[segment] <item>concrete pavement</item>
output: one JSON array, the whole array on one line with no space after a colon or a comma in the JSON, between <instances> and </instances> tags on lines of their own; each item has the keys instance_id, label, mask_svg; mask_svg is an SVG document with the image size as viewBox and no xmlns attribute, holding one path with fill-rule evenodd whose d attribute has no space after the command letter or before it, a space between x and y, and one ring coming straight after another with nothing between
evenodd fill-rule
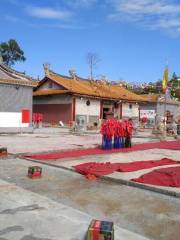
<instances>
[{"instance_id":1,"label":"concrete pavement","mask_svg":"<svg viewBox=\"0 0 180 240\"><path fill-rule=\"evenodd\" d=\"M52 200L50 198L42 196L36 193L31 192L19 187L15 184L0 180L0 197L1 201L0 208L0 239L7 240L57 240L61 239L66 240L81 240L85 239L87 229L89 224L93 217L89 215L65 205ZM116 226L115 227L115 239L120 240L147 240L149 239L134 233Z\"/></svg>"},{"instance_id":2,"label":"concrete pavement","mask_svg":"<svg viewBox=\"0 0 180 240\"><path fill-rule=\"evenodd\" d=\"M98 134L78 136L60 132L45 133L6 135L0 135L0 142L2 147L8 147L9 152L16 155L0 160L0 240L51 240L62 239L79 240L83 239L89 223L92 218L109 220L114 222L116 226L116 235L115 239L138 240L143 240L147 239L156 240L177 240L180 234L180 199L124 185L134 176L129 173L125 174L115 173L111 176L107 176L108 179L92 182L87 180L81 175L71 171L63 170L62 168L72 170L72 166L88 161L105 162L128 162L140 160L155 160L165 157L172 158L176 160L180 160L180 151L157 149L125 153L120 153L105 155L97 155L66 159L62 159L58 161L46 161L54 166L45 165L41 163L35 163L20 159L18 159L18 154L23 153L47 152L58 150L90 147L94 147L101 142L101 136ZM26 177L28 166L37 165L42 166L43 170L43 175L42 179L32 180ZM145 133L141 139L140 135L132 140L136 143L141 142L157 141ZM135 175L142 174L147 170L135 172ZM78 226L82 227L78 231Z\"/></svg>"},{"instance_id":3,"label":"concrete pavement","mask_svg":"<svg viewBox=\"0 0 180 240\"><path fill-rule=\"evenodd\" d=\"M42 152L57 151L71 149L77 149L92 148L96 147L101 144L102 138L101 134L79 135L70 134L61 130L57 131L56 129L43 129L43 131L32 134L0 134L0 146L7 147L9 153L13 154L28 153L35 153ZM142 139L138 134L137 138L133 137L133 143L137 143L148 142L159 141L156 139L151 139L149 133L144 132Z\"/></svg>"},{"instance_id":4,"label":"concrete pavement","mask_svg":"<svg viewBox=\"0 0 180 240\"><path fill-rule=\"evenodd\" d=\"M59 239L73 239L80 240L86 230L89 223L89 219L104 219L114 221L115 225L121 228L116 239L135 239L139 240L143 236L148 239L159 240L177 240L180 233L180 199L174 198L144 190L115 183L100 181L89 181L79 174L54 167L39 164L43 169L43 175L41 179L32 180L26 176L28 167L35 164L24 160L15 158L0 160L0 178L7 184L6 188L1 183L0 199L6 199L1 201L1 213L7 213L0 216L2 233L7 230L18 229L23 228L25 232L17 231L17 239L24 240L38 240L42 238L54 240ZM67 224L68 228L63 227L63 238L57 238L60 233L60 218L64 219L75 214L76 218L72 217L72 223ZM75 231L76 235L72 235L79 219L77 212L81 212L80 217L82 225L81 232ZM1 235L7 240L12 240L12 236ZM52 201L58 205L62 203L63 207L55 207ZM66 226L66 221L63 219L63 226ZM43 210L43 207L47 207L47 212ZM54 228L51 224L51 220L55 224ZM45 206L45 201L50 205ZM14 214L8 215L9 211ZM22 218L19 220L19 213ZM83 214L89 217L82 217ZM44 199L42 204L40 199ZM70 235L66 235L68 231ZM121 229L126 229L125 232ZM24 235L27 238L23 239Z\"/></svg>"}]
</instances>

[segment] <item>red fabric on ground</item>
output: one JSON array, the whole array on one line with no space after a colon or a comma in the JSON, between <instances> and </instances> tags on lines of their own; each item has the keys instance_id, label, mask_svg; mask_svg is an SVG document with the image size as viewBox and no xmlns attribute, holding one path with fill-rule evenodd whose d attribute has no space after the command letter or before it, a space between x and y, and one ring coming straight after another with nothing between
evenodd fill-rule
<instances>
[{"instance_id":1,"label":"red fabric on ground","mask_svg":"<svg viewBox=\"0 0 180 240\"><path fill-rule=\"evenodd\" d=\"M135 179L131 179L132 181L140 183L147 184L155 185L169 187L180 187L180 167L170 167L168 168L163 168L155 170L149 173L145 174L140 177Z\"/></svg>"},{"instance_id":2,"label":"red fabric on ground","mask_svg":"<svg viewBox=\"0 0 180 240\"><path fill-rule=\"evenodd\" d=\"M108 163L110 162L106 163L102 163L88 162L90 163L86 163L75 166L74 167L76 171L84 175L90 175L88 174L93 175L98 176L98 177L110 174L114 172L115 171L116 171L117 166L114 164Z\"/></svg>"},{"instance_id":3,"label":"red fabric on ground","mask_svg":"<svg viewBox=\"0 0 180 240\"><path fill-rule=\"evenodd\" d=\"M167 165L180 164L180 161L175 161L171 159L167 158L163 158L160 160L153 160L143 161L139 161L128 163L119 163L118 165L118 169L115 171L124 172L128 172L137 171L142 169L146 169L159 166Z\"/></svg>"},{"instance_id":4,"label":"red fabric on ground","mask_svg":"<svg viewBox=\"0 0 180 240\"><path fill-rule=\"evenodd\" d=\"M161 149L165 149L180 150L180 141L172 141L168 142L160 142L150 143L138 144L134 145L130 148L115 149L109 150L104 150L100 148L96 148L73 150L63 151L48 153L40 154L36 154L25 156L23 157L27 157L32 159L45 160L55 160L64 158L68 158L84 156L89 155L109 154L113 153L124 152L139 151L144 150L157 148Z\"/></svg>"},{"instance_id":5,"label":"red fabric on ground","mask_svg":"<svg viewBox=\"0 0 180 240\"><path fill-rule=\"evenodd\" d=\"M167 165L180 164L180 161L175 161L171 159L165 158L164 158L160 160L139 161L128 163L109 163L111 162L103 163L97 163L93 162L85 163L74 166L75 170L80 173L84 175L89 175L87 174L98 176L102 176L110 174L116 171L123 172L130 172L139 170L144 169L146 169L154 167Z\"/></svg>"}]
</instances>

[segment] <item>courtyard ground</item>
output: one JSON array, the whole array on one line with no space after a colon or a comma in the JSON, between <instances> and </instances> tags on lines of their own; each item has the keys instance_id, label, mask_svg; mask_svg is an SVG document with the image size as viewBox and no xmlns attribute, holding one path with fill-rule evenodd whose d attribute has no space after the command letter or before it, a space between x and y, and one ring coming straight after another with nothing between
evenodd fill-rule
<instances>
[{"instance_id":1,"label":"courtyard ground","mask_svg":"<svg viewBox=\"0 0 180 240\"><path fill-rule=\"evenodd\" d=\"M147 239L158 240L174 240L179 238L180 232L180 199L170 196L122 184L116 182L99 179L96 181L89 181L80 174L70 171L73 165L81 163L85 161L97 161L101 162L108 161L114 162L119 161L128 162L136 160L155 159L159 159L163 157L168 157L176 160L180 160L180 151L158 149L125 153L120 153L104 155L81 157L77 159L67 159L47 162L53 166L45 165L44 162L39 163L35 163L19 158L19 153L26 153L45 152L57 150L89 147L93 147L100 143L102 137L97 134L90 134L81 136L71 135L65 132L45 132L41 132L33 134L5 135L0 135L0 145L7 148L12 155L0 160L0 240L56 240L60 239L69 240L81 240L83 239L89 223L92 218L111 220L115 222L115 239L130 240L143 240ZM26 177L28 166L35 165L43 167L43 175L41 179L32 180ZM134 138L133 142L158 141L146 133L141 133L143 134ZM119 177L128 180L130 177L124 175ZM60 168L62 167L68 168L67 170Z\"/></svg>"},{"instance_id":2,"label":"courtyard ground","mask_svg":"<svg viewBox=\"0 0 180 240\"><path fill-rule=\"evenodd\" d=\"M0 146L7 147L9 153L15 154L24 153L29 153L46 152L53 151L70 149L74 149L93 148L101 144L101 135L97 133L77 134L71 134L68 129L62 129L44 128L35 130L34 134L0 134ZM149 130L138 134L133 138L133 142L136 143L148 142L157 141L157 139L152 136Z\"/></svg>"}]
</instances>

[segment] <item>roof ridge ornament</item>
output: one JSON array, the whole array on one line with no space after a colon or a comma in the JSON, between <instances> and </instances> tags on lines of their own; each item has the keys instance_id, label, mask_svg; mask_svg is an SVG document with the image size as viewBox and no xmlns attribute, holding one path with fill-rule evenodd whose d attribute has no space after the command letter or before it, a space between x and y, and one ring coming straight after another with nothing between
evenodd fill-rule
<instances>
[{"instance_id":1,"label":"roof ridge ornament","mask_svg":"<svg viewBox=\"0 0 180 240\"><path fill-rule=\"evenodd\" d=\"M75 81L76 79L76 69L69 69L69 74Z\"/></svg>"},{"instance_id":2,"label":"roof ridge ornament","mask_svg":"<svg viewBox=\"0 0 180 240\"><path fill-rule=\"evenodd\" d=\"M1 55L0 56L0 64L4 63L3 62L3 59Z\"/></svg>"},{"instance_id":3,"label":"roof ridge ornament","mask_svg":"<svg viewBox=\"0 0 180 240\"><path fill-rule=\"evenodd\" d=\"M50 68L50 64L48 63L47 63L43 64L43 65L45 76L49 76Z\"/></svg>"}]
</instances>

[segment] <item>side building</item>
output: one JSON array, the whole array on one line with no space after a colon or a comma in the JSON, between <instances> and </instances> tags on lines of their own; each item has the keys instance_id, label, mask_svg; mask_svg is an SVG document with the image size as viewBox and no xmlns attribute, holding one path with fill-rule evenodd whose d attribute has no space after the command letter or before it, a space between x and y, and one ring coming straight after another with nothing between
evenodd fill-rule
<instances>
[{"instance_id":1,"label":"side building","mask_svg":"<svg viewBox=\"0 0 180 240\"><path fill-rule=\"evenodd\" d=\"M32 131L32 97L33 89L38 83L32 79L24 74L14 70L8 67L1 62L0 63L0 133L5 133L9 132L13 133L20 132L28 132Z\"/></svg>"},{"instance_id":2,"label":"side building","mask_svg":"<svg viewBox=\"0 0 180 240\"><path fill-rule=\"evenodd\" d=\"M169 96L166 97L166 102L164 94L143 94L145 95L140 95L145 98L143 99L147 102L146 103L145 105L142 101L140 104L140 108L139 106L140 112L140 118L142 119L143 117L147 118L146 128L147 127L153 127L157 124L164 118L165 114L166 114L167 119L167 123L171 123L175 120L177 119L179 112L180 102L174 100Z\"/></svg>"},{"instance_id":3,"label":"side building","mask_svg":"<svg viewBox=\"0 0 180 240\"><path fill-rule=\"evenodd\" d=\"M113 85L105 81L83 79L75 75L70 76L64 76L51 71L48 66L44 66L45 72L45 77L40 82L33 94L33 112L42 113L44 117L42 122L52 124L58 124L61 120L64 124L71 125L75 123L80 127L85 128L92 128L98 125L102 120L114 117L119 119L124 118L131 118L139 120L139 102L144 102L144 98L129 91L118 85Z\"/></svg>"}]
</instances>

